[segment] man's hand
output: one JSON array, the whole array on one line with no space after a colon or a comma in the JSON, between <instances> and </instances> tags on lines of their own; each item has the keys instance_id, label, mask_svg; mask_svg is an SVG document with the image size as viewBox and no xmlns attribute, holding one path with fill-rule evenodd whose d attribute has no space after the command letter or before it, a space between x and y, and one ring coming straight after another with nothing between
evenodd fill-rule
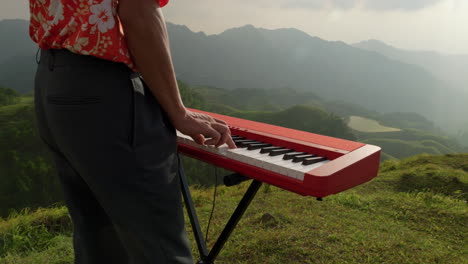
<instances>
[{"instance_id":1,"label":"man's hand","mask_svg":"<svg viewBox=\"0 0 468 264\"><path fill-rule=\"evenodd\" d=\"M174 120L172 122L176 129L183 133L192 137L194 141L200 144L210 145L214 145L218 147L224 144L227 144L229 148L236 148L235 144L231 138L231 134L226 122L222 121L224 120L217 119L205 114L193 112L187 110L186 114L178 117ZM210 138L207 141L206 138Z\"/></svg>"},{"instance_id":2,"label":"man's hand","mask_svg":"<svg viewBox=\"0 0 468 264\"><path fill-rule=\"evenodd\" d=\"M133 60L149 88L169 117L176 129L183 133L192 137L197 143L201 144L214 145L218 147L225 143L231 148L236 148L230 135L230 131L225 122L203 114L192 112L186 109L181 99L178 88L172 61L167 30L163 15L157 1L153 0L119 0L118 15L123 27L128 47ZM206 138L211 138L205 141Z\"/></svg>"}]
</instances>

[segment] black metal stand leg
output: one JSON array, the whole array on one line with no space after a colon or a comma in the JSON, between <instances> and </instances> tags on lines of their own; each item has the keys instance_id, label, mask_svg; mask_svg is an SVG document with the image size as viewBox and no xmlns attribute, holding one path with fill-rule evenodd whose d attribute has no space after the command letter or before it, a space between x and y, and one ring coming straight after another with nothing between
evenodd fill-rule
<instances>
[{"instance_id":1,"label":"black metal stand leg","mask_svg":"<svg viewBox=\"0 0 468 264\"><path fill-rule=\"evenodd\" d=\"M203 236L190 192L186 177L181 164L179 160L179 175L181 182L182 192L187 211L192 227L200 255L201 259L197 264L212 264L222 249L234 229L255 196L262 184L263 183L255 180L254 179L238 205L213 247L209 253L206 246L206 242L203 237Z\"/></svg>"},{"instance_id":2,"label":"black metal stand leg","mask_svg":"<svg viewBox=\"0 0 468 264\"><path fill-rule=\"evenodd\" d=\"M201 230L199 222L190 192L187 180L179 156L179 176L181 181L181 185L182 191L183 196L187 211L191 224L200 255L202 259L207 256L208 256L208 252L205 241L203 236L203 232Z\"/></svg>"},{"instance_id":3,"label":"black metal stand leg","mask_svg":"<svg viewBox=\"0 0 468 264\"><path fill-rule=\"evenodd\" d=\"M262 182L255 180L253 180L245 194L223 230L209 254L206 260L208 264L209 263L213 263L215 259L218 255L232 232L243 215L258 191L262 184Z\"/></svg>"}]
</instances>

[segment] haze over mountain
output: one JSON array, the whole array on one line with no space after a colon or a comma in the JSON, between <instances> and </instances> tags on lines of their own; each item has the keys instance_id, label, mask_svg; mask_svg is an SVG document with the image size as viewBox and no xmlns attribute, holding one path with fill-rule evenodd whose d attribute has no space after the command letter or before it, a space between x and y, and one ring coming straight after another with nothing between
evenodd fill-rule
<instances>
[{"instance_id":1,"label":"haze over mountain","mask_svg":"<svg viewBox=\"0 0 468 264\"><path fill-rule=\"evenodd\" d=\"M354 44L352 46L371 51L374 51L389 58L410 64L417 65L423 68L433 74L437 78L451 84L453 88L468 92L468 54L461 54L457 55L447 54L443 54L432 51L415 51L400 49L396 48L378 40L367 40Z\"/></svg>"},{"instance_id":2,"label":"haze over mountain","mask_svg":"<svg viewBox=\"0 0 468 264\"><path fill-rule=\"evenodd\" d=\"M0 35L3 36L0 42L0 85L14 89L22 93L26 93L32 91L34 74L36 67L36 63L34 58L37 50L37 47L33 41L29 38L28 29L29 21L18 19L12 20L0 20Z\"/></svg>"},{"instance_id":3,"label":"haze over mountain","mask_svg":"<svg viewBox=\"0 0 468 264\"><path fill-rule=\"evenodd\" d=\"M258 88L271 89L289 87L302 90L312 91L325 98L344 101L360 105L369 109L381 112L417 112L445 127L457 124L465 119L459 113L468 112L465 100L468 96L455 89L448 89L451 85L437 78L422 67L398 61L377 53L353 47L342 42L332 42L313 37L295 29L287 29L269 30L256 28L250 25L239 28L234 28L217 35L207 35L190 31L188 27L168 24L174 61L179 78L192 84L209 85L226 88Z\"/></svg>"},{"instance_id":4,"label":"haze over mountain","mask_svg":"<svg viewBox=\"0 0 468 264\"><path fill-rule=\"evenodd\" d=\"M251 25L227 30L220 34L214 35L193 32L187 27L168 23L168 27L176 72L178 78L193 85L206 85L224 88L259 88L268 89L291 88L313 92L328 100L338 100L356 104L371 110L382 112L415 112L423 115L443 127L455 127L466 119L462 113L468 113L467 97L462 88L451 88L454 83L448 83L421 66L400 61L375 52L356 47L340 42L327 41L309 35L296 29L283 29L271 30L256 28ZM2 42L0 48L0 85L10 87L22 92L31 92L36 50L27 36L27 21L16 20L12 21L0 21L0 34L11 36L8 42ZM458 76L458 80L466 77Z\"/></svg>"}]
</instances>

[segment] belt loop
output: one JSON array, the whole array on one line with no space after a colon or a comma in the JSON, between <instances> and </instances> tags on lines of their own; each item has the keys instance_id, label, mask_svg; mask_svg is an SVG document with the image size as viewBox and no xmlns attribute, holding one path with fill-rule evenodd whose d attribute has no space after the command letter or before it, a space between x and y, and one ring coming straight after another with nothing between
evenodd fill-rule
<instances>
[{"instance_id":1,"label":"belt loop","mask_svg":"<svg viewBox=\"0 0 468 264\"><path fill-rule=\"evenodd\" d=\"M48 61L48 66L50 71L53 71L54 70L55 58L54 50L53 49L49 49L49 53L50 57Z\"/></svg>"}]
</instances>

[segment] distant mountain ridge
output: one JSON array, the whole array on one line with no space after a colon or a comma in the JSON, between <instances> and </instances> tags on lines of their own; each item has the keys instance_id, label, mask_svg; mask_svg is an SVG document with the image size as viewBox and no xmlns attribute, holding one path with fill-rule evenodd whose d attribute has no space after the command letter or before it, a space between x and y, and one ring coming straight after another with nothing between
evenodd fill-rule
<instances>
[{"instance_id":1,"label":"distant mountain ridge","mask_svg":"<svg viewBox=\"0 0 468 264\"><path fill-rule=\"evenodd\" d=\"M258 28L251 25L230 29L216 35L207 35L202 32L195 33L185 26L168 23L172 54L178 79L185 81L193 85L205 85L224 88L256 88L271 89L290 88L312 92L328 100L342 101L361 106L370 110L382 112L415 112L437 122L439 126L454 126L466 118L459 114L468 112L465 95L455 88L446 93L451 85L441 80L422 67L392 59L376 52L354 47L338 41L327 41L309 35L296 29L284 29L270 30ZM29 58L12 56L7 60L0 61L0 84L26 93L32 89L32 73L35 66L35 50L24 48ZM27 41L27 21L23 21L17 32L24 31L18 41ZM7 46L2 50L11 50ZM13 61L21 61L17 65Z\"/></svg>"},{"instance_id":2,"label":"distant mountain ridge","mask_svg":"<svg viewBox=\"0 0 468 264\"><path fill-rule=\"evenodd\" d=\"M238 28L230 29L218 35L209 35L191 32L186 26L168 24L175 66L179 78L193 85L207 85L225 88L261 88L268 89L285 87L311 91L326 99L338 100L360 105L371 110L382 112L417 112L445 127L459 122L464 119L457 113L468 112L468 108L464 103L465 94L452 88L449 94L445 93L451 85L437 78L422 67L392 59L376 52L353 47L342 42L331 42L310 36L296 29L283 29L271 30L256 28L250 25Z\"/></svg>"},{"instance_id":3,"label":"distant mountain ridge","mask_svg":"<svg viewBox=\"0 0 468 264\"><path fill-rule=\"evenodd\" d=\"M410 64L417 65L428 71L437 78L451 84L453 88L468 91L468 54L460 54L456 55L452 54L443 54L432 51L416 51L400 49L387 44L381 41L372 39L353 44L354 47L376 52L389 58Z\"/></svg>"},{"instance_id":4,"label":"distant mountain ridge","mask_svg":"<svg viewBox=\"0 0 468 264\"><path fill-rule=\"evenodd\" d=\"M34 74L36 68L35 55L37 51L37 45L29 38L29 22L21 19L12 19L10 20L0 20L0 36L2 36L2 40L0 42L0 86L11 88L22 93L27 93L32 90Z\"/></svg>"}]
</instances>

